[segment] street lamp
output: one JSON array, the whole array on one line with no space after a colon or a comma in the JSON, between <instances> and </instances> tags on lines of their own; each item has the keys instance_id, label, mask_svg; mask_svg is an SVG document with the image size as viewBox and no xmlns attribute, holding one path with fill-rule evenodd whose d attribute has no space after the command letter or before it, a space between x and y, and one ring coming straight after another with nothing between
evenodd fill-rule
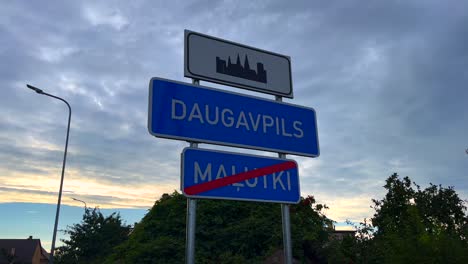
<instances>
[{"instance_id":1,"label":"street lamp","mask_svg":"<svg viewBox=\"0 0 468 264\"><path fill-rule=\"evenodd\" d=\"M86 202L82 201L84 200L77 199L73 197L71 197L73 200L81 202L84 204L85 210L87 209L87 205Z\"/></svg>"},{"instance_id":2,"label":"street lamp","mask_svg":"<svg viewBox=\"0 0 468 264\"><path fill-rule=\"evenodd\" d=\"M68 144L70 126L71 116L71 108L68 102L65 100L61 98L45 92L42 90L38 88L28 84L26 86L34 91L39 94L45 95L59 100L65 103L69 109L68 124L67 128L66 141L64 153L62 170L61 177L57 206L55 220L53 235L52 244L50 252L50 256L49 263L53 264L54 260L54 255L56 236L58 224L60 210L62 191L63 185L64 175L66 160Z\"/></svg>"}]
</instances>

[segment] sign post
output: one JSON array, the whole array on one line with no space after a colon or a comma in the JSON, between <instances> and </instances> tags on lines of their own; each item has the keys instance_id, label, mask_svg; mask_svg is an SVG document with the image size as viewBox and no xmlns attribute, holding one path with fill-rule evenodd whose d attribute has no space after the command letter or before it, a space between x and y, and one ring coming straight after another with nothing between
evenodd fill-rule
<instances>
[{"instance_id":1,"label":"sign post","mask_svg":"<svg viewBox=\"0 0 468 264\"><path fill-rule=\"evenodd\" d=\"M281 204L282 225L283 237L284 259L286 264L292 264L292 244L291 233L290 212L289 205L287 204ZM278 153L278 157L284 159L286 158L286 154L282 153ZM282 99L280 96L276 96L275 99L281 103Z\"/></svg>"},{"instance_id":2,"label":"sign post","mask_svg":"<svg viewBox=\"0 0 468 264\"><path fill-rule=\"evenodd\" d=\"M255 201L281 203L284 256L285 263L292 264L292 248L290 214L289 204L297 204L300 200L298 166L295 161L286 159L286 154L314 157L320 156L317 128L316 114L314 109L282 102L282 97L293 98L290 57L198 33L186 30L184 45L184 76L192 78L192 84L152 77L149 86L148 130L150 134L157 137L188 141L191 147L183 150L181 169L181 190L187 198L186 238L186 264L194 264L197 198ZM198 143L205 143L274 152L278 152L278 158L267 157L201 149L198 148ZM276 100L268 99L200 86L198 80L203 80L274 95Z\"/></svg>"},{"instance_id":3,"label":"sign post","mask_svg":"<svg viewBox=\"0 0 468 264\"><path fill-rule=\"evenodd\" d=\"M195 241L196 223L196 219L197 199L187 198L187 205L186 228L186 264L195 264ZM194 148L198 148L198 143L194 142L190 142L190 147ZM192 79L192 83L195 85L199 85L199 80Z\"/></svg>"}]
</instances>

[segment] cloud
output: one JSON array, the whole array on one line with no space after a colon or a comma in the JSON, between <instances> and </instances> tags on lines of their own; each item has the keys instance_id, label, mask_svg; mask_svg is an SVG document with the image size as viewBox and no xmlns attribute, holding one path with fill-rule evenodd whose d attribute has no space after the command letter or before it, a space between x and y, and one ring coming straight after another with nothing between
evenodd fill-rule
<instances>
[{"instance_id":1,"label":"cloud","mask_svg":"<svg viewBox=\"0 0 468 264\"><path fill-rule=\"evenodd\" d=\"M344 222L347 220L357 223L362 222L366 218L368 218L373 215L373 210L370 206L370 201L369 197L363 196L358 196L350 198L342 198L338 199L331 197L327 196L323 196L322 200L327 201L326 204L332 209L325 211L325 215L329 218L335 221L340 222Z\"/></svg>"},{"instance_id":2,"label":"cloud","mask_svg":"<svg viewBox=\"0 0 468 264\"><path fill-rule=\"evenodd\" d=\"M62 60L66 57L76 52L76 49L72 47L59 47L55 48L47 47L42 47L39 49L39 53L38 55L39 59L43 60L47 62L54 63L58 62Z\"/></svg>"},{"instance_id":3,"label":"cloud","mask_svg":"<svg viewBox=\"0 0 468 264\"><path fill-rule=\"evenodd\" d=\"M85 6L83 9L83 13L85 18L91 25L95 26L104 25L108 25L116 30L120 30L129 23L126 17L123 16L120 11L116 9L114 10L110 10L105 8L99 7Z\"/></svg>"},{"instance_id":4,"label":"cloud","mask_svg":"<svg viewBox=\"0 0 468 264\"><path fill-rule=\"evenodd\" d=\"M176 182L172 181L155 183L150 181L143 181L133 180L133 183L127 183L123 185L118 181L108 181L96 180L95 178L106 178L101 174L93 174L94 178L85 173L84 176L76 175L78 172L69 169L64 181L64 204L73 205L74 201L70 200L71 197L78 198L88 202L90 207L98 206L101 208L147 208L153 204L160 194L173 192ZM21 173L20 175L15 174L11 174L1 179L3 187L0 187L0 200L3 202L27 202L54 203L56 202L59 183L60 181L60 170L54 171L48 171L48 174L42 175Z\"/></svg>"},{"instance_id":5,"label":"cloud","mask_svg":"<svg viewBox=\"0 0 468 264\"><path fill-rule=\"evenodd\" d=\"M183 29L189 29L291 56L295 99L287 102L314 108L317 112L321 156L315 159L287 155L299 162L302 195L312 194L331 208L327 214L335 220L359 220L371 216L370 199L382 197L384 180L394 172L409 176L423 186L430 182L454 186L466 198L468 162L463 151L467 145L468 118L466 114L468 51L466 3L455 3L393 1L360 3L336 1L322 2L299 1L292 4L279 1L246 3L213 1L178 1L164 2L144 1L112 3L66 2L58 1L47 5L26 1L4 3L0 12L0 82L2 89L0 100L0 202L16 201L54 203L60 174L66 128L67 110L64 103L33 93L24 87L27 82L70 101L73 110L65 184L66 194L103 207L150 207L162 193L179 189L180 152L189 143L154 138L147 132L148 82L154 76L189 82L183 78ZM276 156L276 154L204 145L209 148ZM226 87L221 88L268 98L273 97ZM203 82L205 86L221 87Z\"/></svg>"}]
</instances>

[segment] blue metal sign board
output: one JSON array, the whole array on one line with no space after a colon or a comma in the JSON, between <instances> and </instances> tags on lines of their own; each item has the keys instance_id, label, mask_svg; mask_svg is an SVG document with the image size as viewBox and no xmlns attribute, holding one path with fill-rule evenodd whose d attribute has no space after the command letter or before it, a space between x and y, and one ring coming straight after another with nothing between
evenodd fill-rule
<instances>
[{"instance_id":1,"label":"blue metal sign board","mask_svg":"<svg viewBox=\"0 0 468 264\"><path fill-rule=\"evenodd\" d=\"M311 157L319 157L319 148L317 131L316 116L314 109L266 99L234 93L226 91L157 78L153 78L150 82L149 89L149 110L148 129L151 134L158 137L207 143L262 150L293 154Z\"/></svg>"},{"instance_id":2,"label":"blue metal sign board","mask_svg":"<svg viewBox=\"0 0 468 264\"><path fill-rule=\"evenodd\" d=\"M185 148L182 154L182 172L181 189L185 196L195 198L223 199L285 203L298 203L300 199L300 194L298 170L296 161L291 160L265 157L193 148Z\"/></svg>"}]
</instances>

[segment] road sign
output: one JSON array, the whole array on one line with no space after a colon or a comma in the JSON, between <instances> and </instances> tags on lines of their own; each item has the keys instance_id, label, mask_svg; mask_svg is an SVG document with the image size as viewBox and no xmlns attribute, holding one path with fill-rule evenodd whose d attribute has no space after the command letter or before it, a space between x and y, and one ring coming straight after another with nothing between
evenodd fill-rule
<instances>
[{"instance_id":1,"label":"road sign","mask_svg":"<svg viewBox=\"0 0 468 264\"><path fill-rule=\"evenodd\" d=\"M151 134L158 137L208 143L293 154L312 157L319 156L319 150L315 109L220 90L157 78L153 78L150 82L149 89L149 110L148 129Z\"/></svg>"},{"instance_id":2,"label":"road sign","mask_svg":"<svg viewBox=\"0 0 468 264\"><path fill-rule=\"evenodd\" d=\"M208 81L281 96L291 98L293 98L290 57L286 56L221 39L191 31L185 29L185 43L184 72L185 76Z\"/></svg>"},{"instance_id":3,"label":"road sign","mask_svg":"<svg viewBox=\"0 0 468 264\"><path fill-rule=\"evenodd\" d=\"M297 165L296 161L283 159L240 154L234 153L193 148L185 148L182 154L182 174L181 189L186 197L197 198L225 199L269 202L288 203L298 203L300 198L299 178Z\"/></svg>"}]
</instances>

